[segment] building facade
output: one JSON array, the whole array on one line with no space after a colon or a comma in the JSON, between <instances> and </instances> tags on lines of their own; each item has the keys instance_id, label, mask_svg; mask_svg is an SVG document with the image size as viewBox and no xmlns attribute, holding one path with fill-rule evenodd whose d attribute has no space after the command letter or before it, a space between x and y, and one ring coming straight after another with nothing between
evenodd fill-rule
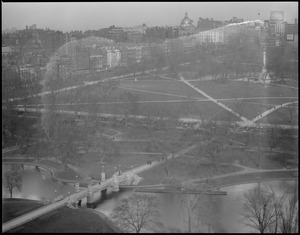
<instances>
[{"instance_id":1,"label":"building facade","mask_svg":"<svg viewBox=\"0 0 300 235\"><path fill-rule=\"evenodd\" d=\"M206 19L199 17L199 19L197 27L198 32L210 30L216 28L223 26L223 25L222 21L217 21L212 19L214 18L206 18Z\"/></svg>"},{"instance_id":2,"label":"building facade","mask_svg":"<svg viewBox=\"0 0 300 235\"><path fill-rule=\"evenodd\" d=\"M188 16L188 13L186 12L184 17L181 21L181 23L179 27L178 26L178 30L179 36L189 35L193 34L197 32L196 27L191 23L193 23L193 19L192 21Z\"/></svg>"},{"instance_id":3,"label":"building facade","mask_svg":"<svg viewBox=\"0 0 300 235\"><path fill-rule=\"evenodd\" d=\"M284 39L287 43L291 44L295 47L298 47L298 22L296 18L295 21L293 24L285 23L285 26Z\"/></svg>"}]
</instances>

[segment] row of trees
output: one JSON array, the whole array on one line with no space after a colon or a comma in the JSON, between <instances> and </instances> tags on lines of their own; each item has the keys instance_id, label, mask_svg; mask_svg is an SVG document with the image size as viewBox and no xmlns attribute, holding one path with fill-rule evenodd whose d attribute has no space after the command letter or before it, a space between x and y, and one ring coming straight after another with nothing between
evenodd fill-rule
<instances>
[{"instance_id":1,"label":"row of trees","mask_svg":"<svg viewBox=\"0 0 300 235\"><path fill-rule=\"evenodd\" d=\"M283 82L287 76L293 79L296 79L298 74L298 48L297 48L292 45L288 43L284 43L279 46L273 47L268 47L266 52L267 54L267 70L273 72L275 77L275 79L281 79Z\"/></svg>"},{"instance_id":2,"label":"row of trees","mask_svg":"<svg viewBox=\"0 0 300 235\"><path fill-rule=\"evenodd\" d=\"M244 219L243 223L261 233L298 233L298 193L296 185L289 191L287 191L281 195L272 188L264 190L258 186L244 193L243 200L243 210L241 213ZM135 193L128 198L123 199L115 206L111 215L112 220L125 232L135 232L137 233L150 231L163 232L174 232L174 229L165 227L162 222L162 208L158 209L159 205L157 197L144 194ZM220 200L216 196L199 194L187 195L182 193L182 191L174 190L174 193L168 194L172 203L179 203L179 207L181 211L186 228L185 232L217 232L219 222L223 219L219 217ZM198 186L183 184L178 180L173 182L173 187L184 187L185 189L198 190ZM206 190L202 186L200 190Z\"/></svg>"},{"instance_id":3,"label":"row of trees","mask_svg":"<svg viewBox=\"0 0 300 235\"><path fill-rule=\"evenodd\" d=\"M135 193L131 197L120 200L118 204L114 207L113 212L110 217L123 231L128 232L136 232L136 233L153 231L156 232L180 232L184 231L189 233L194 232L202 232L206 231L210 232L215 231L215 226L214 221L218 220L217 216L218 216L217 212L218 202L212 196L206 195L187 195L176 192L166 195L172 203L179 203L179 208L182 210L183 218L186 229L178 230L171 227L166 227L162 222L162 213L161 209L158 209L159 203L157 197L144 194ZM207 230L203 229L205 226ZM195 189L194 185L192 189Z\"/></svg>"},{"instance_id":4,"label":"row of trees","mask_svg":"<svg viewBox=\"0 0 300 235\"><path fill-rule=\"evenodd\" d=\"M41 91L41 86L40 81L41 79L40 74L32 74L28 73L21 76L20 70L16 69L12 66L3 66L2 69L2 129L3 145L5 146L9 143L15 144L17 140L16 135L22 136L26 139L28 139L32 133L27 132L31 129L32 121L28 120L24 120L19 117L19 113L15 108L24 106L23 107L26 112L28 104L36 107L40 101L39 97L33 96Z\"/></svg>"},{"instance_id":5,"label":"row of trees","mask_svg":"<svg viewBox=\"0 0 300 235\"><path fill-rule=\"evenodd\" d=\"M246 220L247 225L262 233L270 232L271 233L298 233L298 192L297 187L293 187L292 192L285 192L282 196L278 195L274 189L264 190L258 186L244 194L244 216Z\"/></svg>"}]
</instances>

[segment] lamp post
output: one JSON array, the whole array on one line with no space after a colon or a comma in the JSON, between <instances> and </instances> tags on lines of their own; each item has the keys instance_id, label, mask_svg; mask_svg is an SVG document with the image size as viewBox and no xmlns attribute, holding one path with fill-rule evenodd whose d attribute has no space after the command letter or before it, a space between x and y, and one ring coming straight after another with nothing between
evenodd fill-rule
<instances>
[{"instance_id":1,"label":"lamp post","mask_svg":"<svg viewBox=\"0 0 300 235\"><path fill-rule=\"evenodd\" d=\"M76 176L75 190L75 192L78 192L79 190L78 177L76 174L75 178Z\"/></svg>"},{"instance_id":2,"label":"lamp post","mask_svg":"<svg viewBox=\"0 0 300 235\"><path fill-rule=\"evenodd\" d=\"M119 175L121 175L121 164L119 164Z\"/></svg>"},{"instance_id":3,"label":"lamp post","mask_svg":"<svg viewBox=\"0 0 300 235\"><path fill-rule=\"evenodd\" d=\"M104 182L105 180L105 176L104 167L102 164L102 170L101 177L101 181Z\"/></svg>"},{"instance_id":4,"label":"lamp post","mask_svg":"<svg viewBox=\"0 0 300 235\"><path fill-rule=\"evenodd\" d=\"M55 200L57 197L57 190L55 188L54 193L55 191L55 197L53 201L54 203L55 201Z\"/></svg>"}]
</instances>

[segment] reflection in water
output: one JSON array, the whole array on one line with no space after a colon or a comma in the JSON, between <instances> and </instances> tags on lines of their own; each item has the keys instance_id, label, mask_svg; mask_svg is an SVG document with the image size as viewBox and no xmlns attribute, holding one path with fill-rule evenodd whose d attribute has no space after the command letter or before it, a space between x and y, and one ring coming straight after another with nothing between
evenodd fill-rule
<instances>
[{"instance_id":1,"label":"reflection in water","mask_svg":"<svg viewBox=\"0 0 300 235\"><path fill-rule=\"evenodd\" d=\"M56 197L60 195L68 196L68 192L73 193L74 191L74 187L63 183L59 182L53 180L50 174L47 170L41 168L37 169L33 166L25 165L22 171L22 187L20 191L15 188L13 191L13 198L20 198L36 200L52 200ZM6 197L10 197L8 190L7 190L2 183L2 198ZM6 171L11 167L8 165L2 165L2 180L5 171Z\"/></svg>"},{"instance_id":2,"label":"reflection in water","mask_svg":"<svg viewBox=\"0 0 300 235\"><path fill-rule=\"evenodd\" d=\"M227 191L228 195L226 196L216 196L217 211L219 220L216 226L217 232L228 233L241 233L256 232L254 229L244 224L242 213L243 211L243 194L247 191L256 187L259 183L252 183L250 184L235 185L221 188L222 191ZM162 216L162 221L166 227L176 228L183 232L187 230L186 225L188 224L184 220L184 211L180 206L180 202L177 198L172 198L167 194L156 194L159 200L159 205ZM108 194L108 198L97 205L96 210L100 211L109 216L119 199L128 197L133 194L133 190L129 190L124 192ZM271 185L279 195L284 193L288 189L290 189L298 183L294 181L285 181L282 180L278 181L269 181L260 183L260 186L266 189ZM202 232L207 232L206 228L203 226Z\"/></svg>"},{"instance_id":3,"label":"reflection in water","mask_svg":"<svg viewBox=\"0 0 300 235\"><path fill-rule=\"evenodd\" d=\"M213 196L216 200L216 209L219 220L217 224L216 223L217 231L215 232L230 233L236 233L240 232L244 233L251 232L255 232L253 228L249 227L244 224L242 213L243 209L243 194L247 191L258 185L258 183L252 183L250 184L246 184L224 187L220 189L223 191L227 191L228 195L226 196ZM53 181L48 171L46 170L38 170L32 166L24 166L24 170L22 172L22 188L20 192L16 189L14 189L13 196L15 198L22 198L38 200L52 200L59 195L67 196L68 192L73 193L75 188L73 186ZM166 227L175 228L182 232L187 231L187 223L185 220L184 211L180 206L180 202L178 198L170 196L169 194L156 194L159 200L159 206L162 216L162 222ZM134 190L130 189L119 192L113 192L108 189L106 198L100 200L97 204L95 209L109 216L113 209L120 199L128 197L133 194ZM272 186L278 194L284 193L287 189L291 189L298 182L281 180L279 181L271 181L260 183L260 187L265 188ZM2 184L2 197L9 197L9 194L6 188ZM3 179L4 172L10 167L7 165L2 165L2 177ZM208 231L206 227L202 226L200 231L205 232ZM190 196L186 196L188 202Z\"/></svg>"}]
</instances>

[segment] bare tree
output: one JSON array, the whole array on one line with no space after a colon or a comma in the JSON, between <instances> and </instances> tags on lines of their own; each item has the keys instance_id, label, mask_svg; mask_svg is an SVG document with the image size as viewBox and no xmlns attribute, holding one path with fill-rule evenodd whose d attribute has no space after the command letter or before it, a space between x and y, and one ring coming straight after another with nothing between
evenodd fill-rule
<instances>
[{"instance_id":1,"label":"bare tree","mask_svg":"<svg viewBox=\"0 0 300 235\"><path fill-rule=\"evenodd\" d=\"M214 172L218 173L219 169L220 158L220 154L222 150L222 144L220 139L218 138L212 138L212 139L202 143L200 146L199 151L199 156L205 156L209 161L209 175L211 180L212 178L213 174L214 176Z\"/></svg>"},{"instance_id":2,"label":"bare tree","mask_svg":"<svg viewBox=\"0 0 300 235\"><path fill-rule=\"evenodd\" d=\"M200 187L193 184L181 183L183 190L180 190L178 194L180 202L180 205L184 214L185 221L187 222L187 233L198 232L203 232L203 225L207 227L207 232L215 231L218 220L218 214L217 210L218 204L216 199L211 195L206 195L198 193L196 194L183 194L184 190L198 191L202 191L207 190L209 186L202 186Z\"/></svg>"},{"instance_id":3,"label":"bare tree","mask_svg":"<svg viewBox=\"0 0 300 235\"><path fill-rule=\"evenodd\" d=\"M98 84L100 84L99 90L100 94L100 99L104 101L105 105L105 112L109 111L108 110L108 108L107 104L113 92L114 91L116 90L118 85L119 85L120 81L118 80L110 80L106 81Z\"/></svg>"},{"instance_id":4,"label":"bare tree","mask_svg":"<svg viewBox=\"0 0 300 235\"><path fill-rule=\"evenodd\" d=\"M98 133L93 138L91 141L92 142L92 146L95 150L97 153L101 164L103 164L105 160L110 159L110 158L119 156L119 151L117 147L113 141L106 137L101 135L102 134Z\"/></svg>"},{"instance_id":5,"label":"bare tree","mask_svg":"<svg viewBox=\"0 0 300 235\"><path fill-rule=\"evenodd\" d=\"M294 106L288 106L288 114L289 114L288 118L289 124L294 125L296 125L298 120L298 111L296 107Z\"/></svg>"},{"instance_id":6,"label":"bare tree","mask_svg":"<svg viewBox=\"0 0 300 235\"><path fill-rule=\"evenodd\" d=\"M10 195L10 198L12 198L13 193L13 189L16 188L20 190L21 186L22 186L22 182L21 169L17 165L13 165L9 171L5 172L3 182L5 186L9 191Z\"/></svg>"},{"instance_id":7,"label":"bare tree","mask_svg":"<svg viewBox=\"0 0 300 235\"><path fill-rule=\"evenodd\" d=\"M278 127L273 127L267 131L266 136L267 137L266 140L268 145L270 149L271 152L273 148L274 148L285 138L288 131L287 129L283 129Z\"/></svg>"},{"instance_id":8,"label":"bare tree","mask_svg":"<svg viewBox=\"0 0 300 235\"><path fill-rule=\"evenodd\" d=\"M267 232L267 231L274 222L276 217L276 212L274 208L273 199L274 195L267 191L262 191L259 186L245 193L244 196L245 201L244 204L244 209L245 211L244 216L246 219L246 224L251 227L257 230L261 233Z\"/></svg>"},{"instance_id":9,"label":"bare tree","mask_svg":"<svg viewBox=\"0 0 300 235\"><path fill-rule=\"evenodd\" d=\"M31 148L31 150L32 148L34 153L33 155L35 159L36 162L37 160L37 162L43 158L44 157L45 157L49 150L49 147L47 142L43 140L38 141L40 142L34 144Z\"/></svg>"},{"instance_id":10,"label":"bare tree","mask_svg":"<svg viewBox=\"0 0 300 235\"><path fill-rule=\"evenodd\" d=\"M71 120L61 118L63 117L58 117L54 125L54 129L53 134L50 139L47 140L49 145L50 150L52 151L55 156L57 161L62 163L66 168L68 163L74 163L78 160L77 147L77 141L83 137L79 130L76 123L73 121L73 117Z\"/></svg>"},{"instance_id":11,"label":"bare tree","mask_svg":"<svg viewBox=\"0 0 300 235\"><path fill-rule=\"evenodd\" d=\"M280 220L279 231L282 233L298 233L298 197L297 186L293 188L293 191L288 200L288 201L285 206L284 205L281 212L280 210L279 216Z\"/></svg>"},{"instance_id":12,"label":"bare tree","mask_svg":"<svg viewBox=\"0 0 300 235\"><path fill-rule=\"evenodd\" d=\"M124 102L122 105L123 114L125 115L125 125L127 126L128 119L129 115L133 115L137 114L138 106L138 102L139 96L135 94L133 94L129 92L125 92L120 95L120 99Z\"/></svg>"},{"instance_id":13,"label":"bare tree","mask_svg":"<svg viewBox=\"0 0 300 235\"><path fill-rule=\"evenodd\" d=\"M153 230L157 231L162 230L162 225L160 221L160 213L157 207L157 200L155 197L143 194L134 194L130 197L121 200L118 204L113 210L111 217L112 219L117 225L119 227L126 232L134 232L139 233L145 230Z\"/></svg>"}]
</instances>

